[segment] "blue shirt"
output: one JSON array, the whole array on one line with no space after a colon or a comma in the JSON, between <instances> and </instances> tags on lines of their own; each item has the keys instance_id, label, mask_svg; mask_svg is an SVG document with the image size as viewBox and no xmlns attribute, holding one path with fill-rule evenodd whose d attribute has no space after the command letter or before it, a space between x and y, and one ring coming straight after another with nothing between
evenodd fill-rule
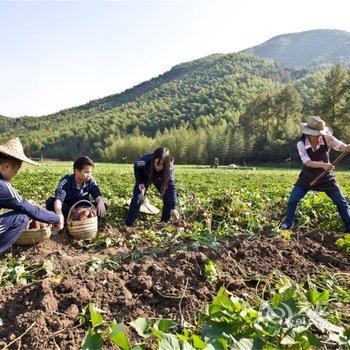
<instances>
[{"instance_id":1,"label":"blue shirt","mask_svg":"<svg viewBox=\"0 0 350 350\"><path fill-rule=\"evenodd\" d=\"M90 178L87 182L83 184L82 188L78 188L76 183L74 174L70 174L65 176L61 179L55 192L55 198L60 200L64 203L70 206L81 200L89 200L90 195L95 199L100 196L101 196L101 192L94 179Z\"/></svg>"},{"instance_id":2,"label":"blue shirt","mask_svg":"<svg viewBox=\"0 0 350 350\"><path fill-rule=\"evenodd\" d=\"M150 154L146 154L140 157L134 164L134 173L136 181L138 184L142 183L146 185L148 184L150 180L149 177L152 157L152 153ZM156 183L160 183L163 179L164 173L163 171L158 172L154 171L153 176L154 177L152 181ZM173 169L171 166L170 170L169 179L169 185L174 185L175 183Z\"/></svg>"},{"instance_id":3,"label":"blue shirt","mask_svg":"<svg viewBox=\"0 0 350 350\"><path fill-rule=\"evenodd\" d=\"M42 222L51 224L54 223L58 223L60 220L59 216L53 212L47 210L36 206L37 205L32 204L18 194L18 192L14 189L10 183L3 178L0 173L0 209L4 208L13 210L19 213L27 214L31 219Z\"/></svg>"}]
</instances>

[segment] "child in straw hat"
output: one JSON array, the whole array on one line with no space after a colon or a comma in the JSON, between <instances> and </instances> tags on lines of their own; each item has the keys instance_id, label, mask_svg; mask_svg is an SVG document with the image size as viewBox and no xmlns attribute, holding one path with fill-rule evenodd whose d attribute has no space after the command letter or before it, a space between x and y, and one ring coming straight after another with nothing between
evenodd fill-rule
<instances>
[{"instance_id":1,"label":"child in straw hat","mask_svg":"<svg viewBox=\"0 0 350 350\"><path fill-rule=\"evenodd\" d=\"M163 202L163 207L161 219L164 222L168 222L172 214L174 220L179 220L179 214L176 209L177 197L175 187L175 182L170 154L168 149L162 147L157 149L152 153L143 155L134 163L134 173L136 182L134 187L133 196L130 205L129 211L127 215L125 223L128 227L132 226L138 215L141 206L144 201L144 197L150 184L153 183L162 196Z\"/></svg>"},{"instance_id":2,"label":"child in straw hat","mask_svg":"<svg viewBox=\"0 0 350 350\"><path fill-rule=\"evenodd\" d=\"M42 208L36 206L20 196L16 190L11 186L10 182L17 173L23 162L35 165L39 165L25 156L21 142L18 138L10 139L7 143L0 145L0 209L6 208L13 210L0 216L0 254L7 250L16 240L21 233L28 228L30 219L46 223L53 224L58 228L63 222L63 216L62 218L54 213Z\"/></svg>"},{"instance_id":3,"label":"child in straw hat","mask_svg":"<svg viewBox=\"0 0 350 350\"><path fill-rule=\"evenodd\" d=\"M344 197L339 188L333 171L334 167L330 162L329 154L330 148L342 152L350 152L350 145L347 145L335 138L332 134L330 128L326 127L325 123L319 116L310 116L306 123L301 123L301 130L302 136L297 144L298 152L303 163L303 167L298 179L291 193L288 205L286 217L281 225L281 229L290 229L294 224L295 213L298 204L309 190L320 191L325 192L335 204L344 223L345 228L345 232L350 232L350 212L349 207ZM329 172L315 185L311 187L310 183L325 170Z\"/></svg>"}]
</instances>

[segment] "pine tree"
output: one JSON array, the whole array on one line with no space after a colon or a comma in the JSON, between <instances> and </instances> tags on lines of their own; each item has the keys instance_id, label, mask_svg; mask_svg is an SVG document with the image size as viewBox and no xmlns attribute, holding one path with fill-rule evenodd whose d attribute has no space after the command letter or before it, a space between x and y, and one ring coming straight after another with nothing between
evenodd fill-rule
<instances>
[{"instance_id":1,"label":"pine tree","mask_svg":"<svg viewBox=\"0 0 350 350\"><path fill-rule=\"evenodd\" d=\"M344 114L343 114L345 102L346 82L346 70L339 64L335 64L325 78L325 84L320 91L320 95L318 103L318 110L321 115L333 128L339 132L341 131L341 125L343 120Z\"/></svg>"}]
</instances>

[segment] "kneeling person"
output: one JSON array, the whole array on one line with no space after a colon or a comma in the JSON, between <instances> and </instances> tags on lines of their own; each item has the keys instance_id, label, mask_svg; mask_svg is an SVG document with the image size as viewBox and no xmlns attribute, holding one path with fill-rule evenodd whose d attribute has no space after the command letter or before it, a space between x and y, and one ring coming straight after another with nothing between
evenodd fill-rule
<instances>
[{"instance_id":1,"label":"kneeling person","mask_svg":"<svg viewBox=\"0 0 350 350\"><path fill-rule=\"evenodd\" d=\"M35 165L39 165L25 156L22 145L19 139L15 138L0 146L0 209L13 209L10 212L0 215L0 254L10 248L24 230L28 229L30 219L50 224L55 224L56 229L61 229L61 223L63 223L63 218L56 214L45 209L39 207L31 203L19 195L17 191L12 186L10 182L17 173L21 166L23 161Z\"/></svg>"},{"instance_id":2,"label":"kneeling person","mask_svg":"<svg viewBox=\"0 0 350 350\"><path fill-rule=\"evenodd\" d=\"M55 192L55 197L50 197L46 202L46 206L48 210L54 210L57 214L62 215L67 219L68 213L71 207L80 200L89 200L90 194L96 203L97 212L98 216L105 216L106 212L105 204L99 188L96 183L93 177L91 176L94 165L92 160L88 156L83 156L74 161L73 167L74 173L63 177L59 182Z\"/></svg>"}]
</instances>

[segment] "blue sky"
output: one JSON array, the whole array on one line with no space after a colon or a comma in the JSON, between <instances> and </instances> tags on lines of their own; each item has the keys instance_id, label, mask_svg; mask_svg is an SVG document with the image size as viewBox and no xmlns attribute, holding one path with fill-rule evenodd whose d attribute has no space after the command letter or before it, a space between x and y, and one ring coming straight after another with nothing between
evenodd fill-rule
<instances>
[{"instance_id":1,"label":"blue sky","mask_svg":"<svg viewBox=\"0 0 350 350\"><path fill-rule=\"evenodd\" d=\"M329 28L350 31L350 6L344 1L285 0L175 1L116 1L62 2L0 1L0 114L8 116L37 115L50 114L62 109L86 103L90 100L117 93L169 70L174 65L218 52L235 52L263 42L275 35L312 29Z\"/></svg>"}]
</instances>

